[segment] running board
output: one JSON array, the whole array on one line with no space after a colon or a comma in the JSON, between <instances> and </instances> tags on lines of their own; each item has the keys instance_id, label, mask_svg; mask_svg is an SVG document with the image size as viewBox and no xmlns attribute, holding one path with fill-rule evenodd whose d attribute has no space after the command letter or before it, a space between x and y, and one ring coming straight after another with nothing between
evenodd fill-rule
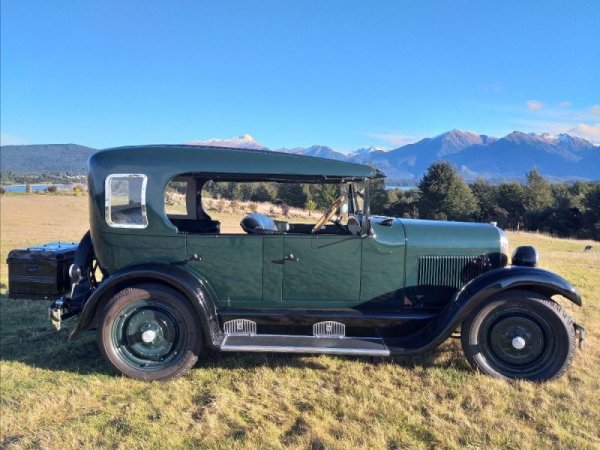
<instances>
[{"instance_id":1,"label":"running board","mask_svg":"<svg viewBox=\"0 0 600 450\"><path fill-rule=\"evenodd\" d=\"M334 354L345 355L390 356L390 351L381 338L343 337L325 337L290 335L226 335L219 349L225 352L264 352L297 353Z\"/></svg>"}]
</instances>

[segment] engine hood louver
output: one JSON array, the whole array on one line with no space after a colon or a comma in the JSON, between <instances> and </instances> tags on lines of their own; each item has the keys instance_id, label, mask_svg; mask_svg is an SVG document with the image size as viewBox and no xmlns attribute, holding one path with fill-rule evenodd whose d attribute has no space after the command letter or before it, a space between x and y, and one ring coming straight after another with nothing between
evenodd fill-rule
<instances>
[{"instance_id":1,"label":"engine hood louver","mask_svg":"<svg viewBox=\"0 0 600 450\"><path fill-rule=\"evenodd\" d=\"M485 255L476 256L468 255L451 255L449 256L423 256L419 257L418 273L418 282L419 286L442 286L460 289L467 283L478 276L492 268L490 258Z\"/></svg>"}]
</instances>

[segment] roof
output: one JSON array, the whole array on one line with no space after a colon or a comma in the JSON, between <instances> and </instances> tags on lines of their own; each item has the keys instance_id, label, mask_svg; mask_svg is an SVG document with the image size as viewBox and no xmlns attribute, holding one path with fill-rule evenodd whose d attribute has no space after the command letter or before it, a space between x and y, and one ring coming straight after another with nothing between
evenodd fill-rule
<instances>
[{"instance_id":1,"label":"roof","mask_svg":"<svg viewBox=\"0 0 600 450\"><path fill-rule=\"evenodd\" d=\"M102 171L106 173L143 173L158 170L164 175L174 176L186 173L205 173L218 178L234 178L247 179L258 178L266 180L340 181L344 180L385 177L383 173L371 166L329 159L273 151L222 147L185 145L146 145L121 147L99 151L90 157L88 165L91 172Z\"/></svg>"}]
</instances>

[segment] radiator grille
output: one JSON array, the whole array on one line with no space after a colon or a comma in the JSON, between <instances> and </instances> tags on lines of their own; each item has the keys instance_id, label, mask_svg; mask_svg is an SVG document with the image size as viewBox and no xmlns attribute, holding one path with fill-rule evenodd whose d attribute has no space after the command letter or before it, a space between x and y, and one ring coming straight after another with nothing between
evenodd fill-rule
<instances>
[{"instance_id":1,"label":"radiator grille","mask_svg":"<svg viewBox=\"0 0 600 450\"><path fill-rule=\"evenodd\" d=\"M444 286L459 289L474 278L491 269L491 263L488 257L484 255L478 256L453 255L451 256L425 256L419 257L418 276L418 282L419 286Z\"/></svg>"}]
</instances>

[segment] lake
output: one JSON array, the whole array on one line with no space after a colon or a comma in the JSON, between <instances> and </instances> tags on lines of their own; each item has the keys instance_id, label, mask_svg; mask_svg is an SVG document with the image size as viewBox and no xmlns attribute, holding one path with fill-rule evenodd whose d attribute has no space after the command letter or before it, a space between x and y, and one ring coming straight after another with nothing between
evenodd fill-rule
<instances>
[{"instance_id":1,"label":"lake","mask_svg":"<svg viewBox=\"0 0 600 450\"><path fill-rule=\"evenodd\" d=\"M391 185L389 186L385 186L386 190L389 190L396 189L405 191L417 189L417 186L395 186Z\"/></svg>"},{"instance_id":2,"label":"lake","mask_svg":"<svg viewBox=\"0 0 600 450\"><path fill-rule=\"evenodd\" d=\"M6 185L2 186L6 192L25 192L25 185ZM32 192L41 191L45 191L52 184L32 184L31 187ZM55 184L56 188L60 190L67 188L67 185L63 184Z\"/></svg>"}]
</instances>

